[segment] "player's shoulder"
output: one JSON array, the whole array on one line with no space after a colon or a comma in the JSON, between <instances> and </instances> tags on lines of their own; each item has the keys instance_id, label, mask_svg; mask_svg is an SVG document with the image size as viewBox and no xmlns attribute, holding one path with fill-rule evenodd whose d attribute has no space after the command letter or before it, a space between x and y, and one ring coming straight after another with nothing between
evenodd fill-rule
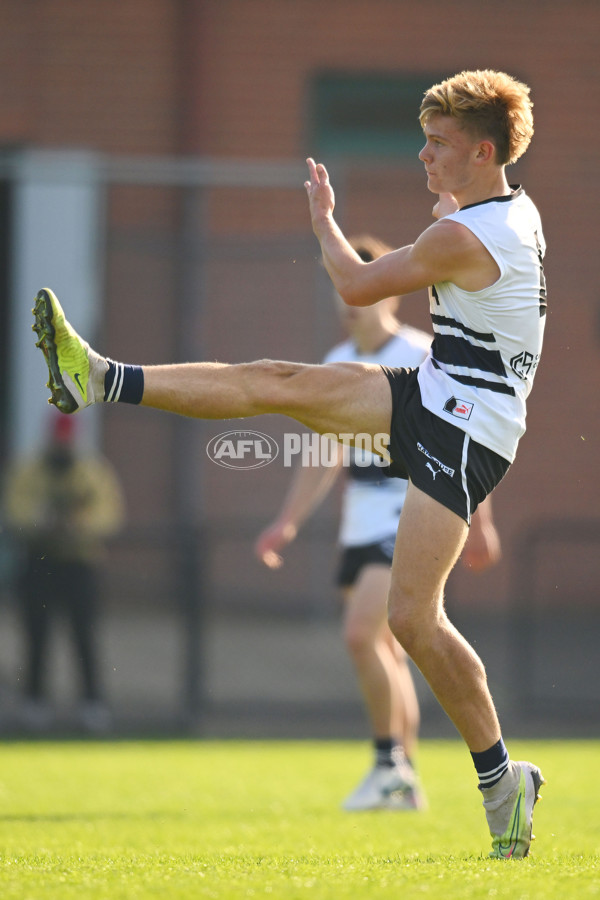
<instances>
[{"instance_id":1,"label":"player's shoulder","mask_svg":"<svg viewBox=\"0 0 600 900\"><path fill-rule=\"evenodd\" d=\"M470 264L473 258L473 254L479 252L480 246L474 231L473 222L462 216L460 210L434 222L421 234L413 246L413 253L429 276L431 283L453 280L458 265Z\"/></svg>"}]
</instances>

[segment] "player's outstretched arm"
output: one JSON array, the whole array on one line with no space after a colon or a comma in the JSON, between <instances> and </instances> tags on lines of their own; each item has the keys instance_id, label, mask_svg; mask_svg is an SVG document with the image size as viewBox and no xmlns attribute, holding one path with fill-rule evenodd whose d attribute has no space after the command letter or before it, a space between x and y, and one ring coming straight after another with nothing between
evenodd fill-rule
<instances>
[{"instance_id":1,"label":"player's outstretched arm","mask_svg":"<svg viewBox=\"0 0 600 900\"><path fill-rule=\"evenodd\" d=\"M295 539L300 527L322 501L332 486L341 468L343 457L340 451L337 466L298 466L294 472L291 483L279 513L272 523L259 534L254 546L255 554L259 560L272 569L279 568L283 563L281 552L286 545Z\"/></svg>"}]
</instances>

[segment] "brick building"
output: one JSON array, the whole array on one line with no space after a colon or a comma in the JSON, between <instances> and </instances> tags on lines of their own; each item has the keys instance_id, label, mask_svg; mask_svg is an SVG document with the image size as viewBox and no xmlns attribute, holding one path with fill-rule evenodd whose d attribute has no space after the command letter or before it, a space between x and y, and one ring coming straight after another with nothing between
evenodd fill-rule
<instances>
[{"instance_id":1,"label":"brick building","mask_svg":"<svg viewBox=\"0 0 600 900\"><path fill-rule=\"evenodd\" d=\"M514 466L496 495L495 510L506 553L499 568L476 579L457 569L451 594L488 610L509 603L519 574L517 552L525 534L558 523L541 548L543 565L535 576L544 606L594 604L597 566L587 533L578 541L578 523L597 519L600 355L600 321L597 291L596 211L599 80L597 57L600 6L587 0L489 3L387 0L113 0L39 0L34 4L3 0L0 36L0 144L7 148L78 149L94 152L103 163L104 234L101 348L118 358L147 363L209 357L232 362L264 355L316 361L339 335L327 284L317 264L302 185L304 156L318 154L331 168L341 224L347 232L373 231L395 246L408 242L429 222L432 203L415 150L420 135L414 131L420 92L434 80L464 68L503 68L531 84L537 130L530 150L509 176L523 182L546 223L549 306L545 351L529 407L529 428ZM206 441L223 429L210 423L181 423L144 411L113 410L102 418L103 444L123 475L133 523L201 522L208 541L211 592L225 605L276 609L284 594L299 608L331 572L330 540L335 536L335 497L328 503L276 582L253 563L250 538L275 510L290 473L276 463L255 473L222 471L205 458ZM411 323L427 328L426 297L416 296L404 300L403 315ZM177 164L203 158L209 174L186 176ZM284 424L267 418L254 425L280 439Z\"/></svg>"}]
</instances>

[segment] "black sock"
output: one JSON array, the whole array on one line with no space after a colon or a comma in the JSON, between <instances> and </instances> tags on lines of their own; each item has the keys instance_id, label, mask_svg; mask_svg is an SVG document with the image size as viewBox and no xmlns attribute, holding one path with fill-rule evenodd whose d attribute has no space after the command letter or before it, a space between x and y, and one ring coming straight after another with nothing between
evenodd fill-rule
<instances>
[{"instance_id":1,"label":"black sock","mask_svg":"<svg viewBox=\"0 0 600 900\"><path fill-rule=\"evenodd\" d=\"M142 400L144 389L144 379L142 367L118 363L108 358L109 368L105 376L105 387L104 402L123 402L133 404L139 404Z\"/></svg>"},{"instance_id":2,"label":"black sock","mask_svg":"<svg viewBox=\"0 0 600 900\"><path fill-rule=\"evenodd\" d=\"M395 765L394 752L397 746L397 742L392 738L374 738L375 756L375 760L376 766L383 767L392 767Z\"/></svg>"},{"instance_id":3,"label":"black sock","mask_svg":"<svg viewBox=\"0 0 600 900\"><path fill-rule=\"evenodd\" d=\"M492 787L497 784L508 768L509 758L507 750L501 737L498 742L486 751L474 753L476 752L471 753L473 760L479 779L479 787L484 789Z\"/></svg>"}]
</instances>

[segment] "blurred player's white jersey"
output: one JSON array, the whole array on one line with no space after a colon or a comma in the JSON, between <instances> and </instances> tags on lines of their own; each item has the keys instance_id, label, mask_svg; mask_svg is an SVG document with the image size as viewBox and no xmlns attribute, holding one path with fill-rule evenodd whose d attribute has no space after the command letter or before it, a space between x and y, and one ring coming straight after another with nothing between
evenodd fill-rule
<instances>
[{"instance_id":1,"label":"blurred player's white jersey","mask_svg":"<svg viewBox=\"0 0 600 900\"><path fill-rule=\"evenodd\" d=\"M540 218L535 205L519 187L508 195L468 206L445 218L461 223L472 231L487 249L499 267L500 275L494 285L477 292L467 292L448 282L437 284L430 290L430 309L435 338L428 358L420 368L418 377L423 405L433 413L465 431L471 438L512 462L519 439L525 431L526 399L531 389L542 347L546 308L546 290L542 263L545 247Z\"/></svg>"},{"instance_id":2,"label":"blurred player's white jersey","mask_svg":"<svg viewBox=\"0 0 600 900\"><path fill-rule=\"evenodd\" d=\"M352 451L353 460L347 472L348 476L343 502L339 540L342 546L358 546L377 542L395 534L407 489L407 481L399 478L388 478L374 460L373 454L366 451ZM404 325L375 353L360 354L352 341L348 340L332 349L325 358L324 363L341 362L356 362L371 363L394 367L414 368L419 366L427 355L432 338L423 331Z\"/></svg>"}]
</instances>

